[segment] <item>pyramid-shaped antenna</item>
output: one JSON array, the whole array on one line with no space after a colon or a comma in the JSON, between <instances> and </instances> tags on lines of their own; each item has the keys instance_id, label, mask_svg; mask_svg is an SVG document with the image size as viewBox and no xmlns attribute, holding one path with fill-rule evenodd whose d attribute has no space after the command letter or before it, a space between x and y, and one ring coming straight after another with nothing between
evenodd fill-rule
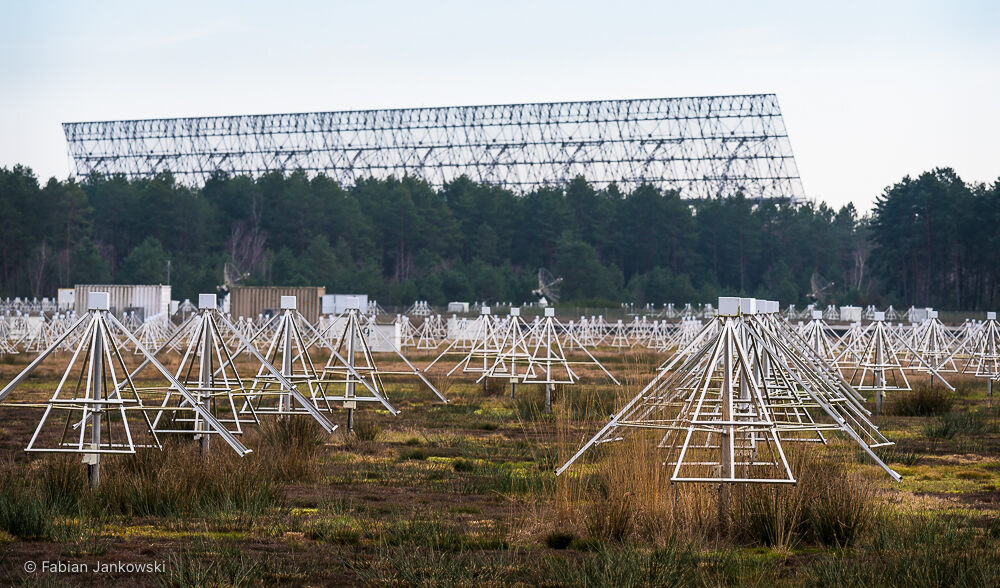
<instances>
[{"instance_id":1,"label":"pyramid-shaped antenna","mask_svg":"<svg viewBox=\"0 0 1000 588\"><path fill-rule=\"evenodd\" d=\"M442 339L442 332L446 330L442 328L442 318L440 314L427 317L417 331L417 337L416 348L419 350L429 351L437 348L441 345Z\"/></svg>"},{"instance_id":2,"label":"pyramid-shaped antenna","mask_svg":"<svg viewBox=\"0 0 1000 588\"><path fill-rule=\"evenodd\" d=\"M837 357L835 338L832 335L832 330L826 322L821 311L812 311L812 320L806 324L803 330L803 337L816 354L821 357L831 361Z\"/></svg>"},{"instance_id":3,"label":"pyramid-shaped antenna","mask_svg":"<svg viewBox=\"0 0 1000 588\"><path fill-rule=\"evenodd\" d=\"M318 373L310 355L301 329L309 329L308 323L297 311L297 301L295 296L281 296L279 313L273 316L260 327L254 337L248 341L247 350L252 353L258 350L256 346L265 336L270 335L260 366L251 384L250 392L242 410L249 412L287 416L309 412L332 411L332 406L324 399ZM301 403L293 404L296 399L293 391L299 392L306 400L311 409Z\"/></svg>"},{"instance_id":4,"label":"pyramid-shaped antenna","mask_svg":"<svg viewBox=\"0 0 1000 588\"><path fill-rule=\"evenodd\" d=\"M839 351L832 361L832 365L841 368L852 368L859 364L867 343L865 337L866 329L860 321L856 321L851 323L848 328L840 337L835 346Z\"/></svg>"},{"instance_id":5,"label":"pyramid-shaped antenna","mask_svg":"<svg viewBox=\"0 0 1000 588\"><path fill-rule=\"evenodd\" d=\"M361 345L355 332L360 330L356 323L356 314L349 311L344 315L329 321L323 333L325 341L325 334L342 322L344 327L333 345L327 344L333 352L318 379L323 388L325 401L340 403L347 411L347 433L354 433L354 414L358 401L378 401L395 413L395 409L388 402L386 392L380 378L374 368L374 362L366 345ZM367 379L355 378L354 373L367 375L371 380L370 385L376 390L372 394L357 396L355 386L359 381L367 383ZM344 393L342 397L337 397L330 387L335 384L344 384ZM357 362L357 349L362 346L362 363ZM342 357L346 359L342 362L337 358ZM349 301L348 306L353 309Z\"/></svg>"},{"instance_id":6,"label":"pyramid-shaped antenna","mask_svg":"<svg viewBox=\"0 0 1000 588\"><path fill-rule=\"evenodd\" d=\"M487 372L496 360L501 351L501 340L497 328L497 322L492 315L491 307L482 306L480 315L474 324L472 337L468 337L465 331L470 328L467 322L464 329L458 329L457 335L449 345L429 364L424 369L425 373L454 348L459 348L467 340L472 344L468 351L460 361L445 374L449 377L459 369L462 373L483 374ZM485 391L486 380L482 379Z\"/></svg>"},{"instance_id":7,"label":"pyramid-shaped antenna","mask_svg":"<svg viewBox=\"0 0 1000 588\"><path fill-rule=\"evenodd\" d=\"M281 416L309 413L331 432L336 428L320 412L332 412L335 407L331 402L343 399L335 396L327 399L325 388L308 352L309 347L302 334L302 328L315 331L297 310L296 296L282 296L280 302L280 313L273 317L260 328L253 339L243 339L243 344L262 364L251 386L251 391L243 410L254 411L258 414L275 414ZM375 390L334 348L330 352L343 363L355 381L361 384L374 395ZM255 339L266 333L272 333L266 353L262 354L254 347ZM391 405L386 408L394 415L399 413ZM298 391L299 386L308 392L308 397ZM275 364L280 356L280 368ZM314 341L323 337L314 337Z\"/></svg>"},{"instance_id":8,"label":"pyramid-shaped antenna","mask_svg":"<svg viewBox=\"0 0 1000 588\"><path fill-rule=\"evenodd\" d=\"M649 431L662 437L657 447L666 451L665 464L672 467L671 480L678 482L751 483L794 483L781 442L816 440L823 431L844 433L897 481L901 478L874 454L871 448L888 443L851 400L839 392L827 373L815 371L809 359L796 358L799 352L784 342L777 329L777 302L720 297L717 317L720 327L694 354L679 356L666 367L555 473L561 474L593 445L620 440L637 431ZM765 312L758 314L758 302Z\"/></svg>"},{"instance_id":9,"label":"pyramid-shaped antenna","mask_svg":"<svg viewBox=\"0 0 1000 588\"><path fill-rule=\"evenodd\" d=\"M933 366L937 372L956 373L960 370L954 361L954 353L958 344L955 338L948 330L938 317L938 311L929 309L927 319L918 325L912 334L912 345L916 353L927 363ZM931 384L935 376L931 373Z\"/></svg>"},{"instance_id":10,"label":"pyramid-shaped antenna","mask_svg":"<svg viewBox=\"0 0 1000 588\"><path fill-rule=\"evenodd\" d=\"M655 319L651 325L649 332L644 340L647 348L662 352L667 351L671 345L672 334L666 320L657 320Z\"/></svg>"},{"instance_id":11,"label":"pyramid-shaped antenna","mask_svg":"<svg viewBox=\"0 0 1000 588\"><path fill-rule=\"evenodd\" d=\"M596 365L601 371L617 385L622 385L580 342L571 331L558 321L553 308L546 308L542 319L533 338L533 344L527 372L522 376L521 382L544 384L546 395L546 413L552 413L552 385L557 384L574 384L579 380L579 376L570 365L580 363ZM570 343L575 343L590 361L581 362L568 360L560 338L560 332L564 333Z\"/></svg>"},{"instance_id":12,"label":"pyramid-shaped antenna","mask_svg":"<svg viewBox=\"0 0 1000 588\"><path fill-rule=\"evenodd\" d=\"M399 351L392 342L387 339L362 315L359 298L348 298L345 310L335 319L331 321L328 330L336 327L339 332L336 345L320 377L327 400L341 403L348 412L347 424L349 433L354 430L354 413L358 402L379 402L394 415L399 413L388 401L388 395L382 380L382 375L403 374L416 375L436 393L443 401L448 402ZM369 339L372 333L384 339L383 343L393 350L411 370L406 372L392 372L379 369L374 359ZM344 393L341 397L331 393L331 385L344 385ZM357 395L357 384L364 385L369 394Z\"/></svg>"},{"instance_id":13,"label":"pyramid-shaped antenna","mask_svg":"<svg viewBox=\"0 0 1000 588\"><path fill-rule=\"evenodd\" d=\"M176 372L176 378L183 383L195 397L196 401L210 412L234 434L242 434L244 424L259 423L257 416L251 409L249 418L242 416L239 406L245 402L247 388L236 368L233 355L226 344L226 334L220 329L217 317L217 294L199 294L198 312L190 315L180 330L191 333ZM200 443L202 454L207 455L210 451L211 431L197 413L192 414L190 404L168 387L152 424L158 433L193 435Z\"/></svg>"},{"instance_id":14,"label":"pyramid-shaped antenna","mask_svg":"<svg viewBox=\"0 0 1000 588\"><path fill-rule=\"evenodd\" d=\"M323 320L326 326L318 332L308 347L319 341L331 350L332 354L324 370L328 375L332 372L343 373L344 377L354 378L349 375L346 364L351 364L351 358L340 355L345 351L344 341L349 335L354 337L353 348L355 352L362 351L366 367L363 369L358 366L358 372L367 374L372 387L383 400L388 398L381 380L381 375L416 375L442 402L449 402L424 375L399 349L396 341L389 339L376 324L376 314L366 317L357 297L348 297L344 311L338 316ZM409 371L388 371L377 367L372 356L372 343L379 349L392 351L407 367ZM393 323L395 329L401 328L401 323ZM338 334L334 340L330 338L334 333Z\"/></svg>"},{"instance_id":15,"label":"pyramid-shaped antenna","mask_svg":"<svg viewBox=\"0 0 1000 588\"><path fill-rule=\"evenodd\" d=\"M674 372L663 371L589 442L555 473L560 474L593 444L619 439L626 428L640 428L664 431L659 446L669 451L666 465L672 466L671 482L740 482L759 481L791 483L795 481L781 447L776 427L770 416L759 385L754 378L754 368L744 344L746 333L741 330L739 298L719 300L721 328L698 352L692 355Z\"/></svg>"},{"instance_id":16,"label":"pyramid-shaped antenna","mask_svg":"<svg viewBox=\"0 0 1000 588\"><path fill-rule=\"evenodd\" d=\"M0 316L0 356L7 354L18 354L19 352L12 340L11 333L4 316Z\"/></svg>"},{"instance_id":17,"label":"pyramid-shaped antenna","mask_svg":"<svg viewBox=\"0 0 1000 588\"><path fill-rule=\"evenodd\" d=\"M531 353L528 348L528 338L533 335L533 328L523 321L520 314L520 308L512 307L509 310L509 319L499 328L499 351L493 364L480 376L479 381L488 378L508 379L511 386L510 390L511 398L515 396L518 379L529 373L530 369Z\"/></svg>"},{"instance_id":18,"label":"pyramid-shaped antenna","mask_svg":"<svg viewBox=\"0 0 1000 588\"><path fill-rule=\"evenodd\" d=\"M631 347L632 343L628 335L628 332L622 320L620 318L611 328L610 347L621 349Z\"/></svg>"},{"instance_id":19,"label":"pyramid-shaped antenna","mask_svg":"<svg viewBox=\"0 0 1000 588\"><path fill-rule=\"evenodd\" d=\"M868 418L872 414L863 405L863 397L849 385L838 370L817 354L785 321L778 319L776 312L765 311L748 324L760 337L759 342L752 342L753 346L761 345L760 366L765 381L771 389L769 396L774 403L772 407L783 440L819 440L825 442L822 432L826 430L837 430L844 426L849 427L856 435L855 439L871 448L891 444ZM823 425L815 421L810 411L815 411L816 403L812 401L813 396L817 397L824 412L834 417L835 425ZM762 304L776 308L774 301L758 301L758 305ZM810 430L817 433L816 439L809 437ZM798 433L806 433L806 438L800 437Z\"/></svg>"},{"instance_id":20,"label":"pyramid-shaped antenna","mask_svg":"<svg viewBox=\"0 0 1000 588\"><path fill-rule=\"evenodd\" d=\"M884 313L876 311L874 320L866 328L862 336L866 343L858 363L854 368L849 381L852 387L860 392L873 391L876 396L876 414L881 414L882 406L885 393L907 391L912 389L905 372L910 366L904 366L898 355L897 350L908 350L915 365L938 377L946 387L953 391L953 387L897 333L886 326Z\"/></svg>"},{"instance_id":21,"label":"pyramid-shaped antenna","mask_svg":"<svg viewBox=\"0 0 1000 588\"><path fill-rule=\"evenodd\" d=\"M281 296L279 313L266 322L259 330L261 334L270 332L271 336L264 355L267 363L278 368L281 375L306 397L317 410L330 412L332 408L323 396L318 373L310 355L302 333L306 320L299 321L296 296ZM274 376L263 362L251 384L251 393L245 409L255 411L259 414L273 414L286 416L302 412L301 407L293 407L291 395Z\"/></svg>"},{"instance_id":22,"label":"pyramid-shaped antenna","mask_svg":"<svg viewBox=\"0 0 1000 588\"><path fill-rule=\"evenodd\" d=\"M594 334L595 346L599 346L604 345L611 335L612 329L608 322L604 319L603 315L598 315L597 319L592 321L591 328Z\"/></svg>"},{"instance_id":23,"label":"pyramid-shaped antenna","mask_svg":"<svg viewBox=\"0 0 1000 588\"><path fill-rule=\"evenodd\" d=\"M375 367L376 372L382 375L414 375L438 397L444 403L450 402L403 353L401 349L380 330L375 323L375 318L373 314L368 321L361 321L365 317L357 310L354 322L357 327L356 334L365 347L370 349L370 342L374 339L376 343L380 342L382 347L391 350L407 367L408 371L387 371Z\"/></svg>"},{"instance_id":24,"label":"pyramid-shaped antenna","mask_svg":"<svg viewBox=\"0 0 1000 588\"><path fill-rule=\"evenodd\" d=\"M404 315L398 315L394 323L395 327L399 332L399 341L398 348L403 349L416 345L417 331L411 322L408 316Z\"/></svg>"},{"instance_id":25,"label":"pyramid-shaped antenna","mask_svg":"<svg viewBox=\"0 0 1000 588\"><path fill-rule=\"evenodd\" d=\"M30 452L83 453L92 486L99 484L101 455L135 453L136 447L162 447L147 413L151 408L144 405L122 355L123 345L111 333L115 328L140 349L146 360L192 408L205 424L207 430L219 435L241 456L251 452L199 403L194 395L156 360L153 356L109 311L109 294L104 292L88 293L88 312L36 358L0 392L0 403L73 333L82 329L82 335L67 367L51 398L45 404L45 411L26 448ZM54 445L46 445L40 434L59 411L66 415L62 436ZM140 414L151 439L149 443L137 443L127 414L134 410ZM66 386L75 367L79 367L79 375L72 389Z\"/></svg>"},{"instance_id":26,"label":"pyramid-shaped antenna","mask_svg":"<svg viewBox=\"0 0 1000 588\"><path fill-rule=\"evenodd\" d=\"M225 360L218 360L211 377L220 378L227 369L235 372L234 362L236 358L245 353L259 362L260 368L254 382L264 383L256 388L251 385L247 388L247 380L241 377L239 382L243 385L241 415L249 414L254 421L258 420L257 403L261 402L261 388L266 388L265 395L269 397L275 396L288 400L288 407L295 406L288 411L295 414L308 414L328 433L332 433L337 427L321 414L314 401L306 399L300 392L290 378L286 378L282 373L257 347L258 341L267 333L279 333L272 325L277 317L266 323L251 336L247 336L244 330L236 326L216 307L209 304L206 297L205 308L196 309L152 356L157 356L168 351L183 348L182 342L187 341L188 346L199 335L201 322L198 317L210 315L222 339L217 343L225 348L225 341L234 341L239 345L233 352L224 354ZM150 362L149 357L132 372L131 378L135 378ZM277 411L265 411L273 415Z\"/></svg>"},{"instance_id":27,"label":"pyramid-shaped antenna","mask_svg":"<svg viewBox=\"0 0 1000 588\"><path fill-rule=\"evenodd\" d=\"M1000 324L997 320L997 312L988 312L986 321L982 325L972 340L969 346L969 358L963 369L963 373L971 374L977 377L987 379L987 395L992 398L993 380L1000 381Z\"/></svg>"}]
</instances>

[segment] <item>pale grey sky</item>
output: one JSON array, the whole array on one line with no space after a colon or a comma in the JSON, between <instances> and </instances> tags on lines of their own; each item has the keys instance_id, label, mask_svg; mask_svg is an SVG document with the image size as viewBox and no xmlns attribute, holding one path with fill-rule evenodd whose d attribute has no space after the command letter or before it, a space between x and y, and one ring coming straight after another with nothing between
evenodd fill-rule
<instances>
[{"instance_id":1,"label":"pale grey sky","mask_svg":"<svg viewBox=\"0 0 1000 588\"><path fill-rule=\"evenodd\" d=\"M560 2L375 2L20 2L0 0L0 166L30 165L42 179L68 177L69 165L60 123L69 121L420 106L775 92L778 96L807 194L836 206L852 201L864 212L886 185L936 166L951 166L967 181L993 182L1000 176L1000 99L1000 4L993 2Z\"/></svg>"}]
</instances>

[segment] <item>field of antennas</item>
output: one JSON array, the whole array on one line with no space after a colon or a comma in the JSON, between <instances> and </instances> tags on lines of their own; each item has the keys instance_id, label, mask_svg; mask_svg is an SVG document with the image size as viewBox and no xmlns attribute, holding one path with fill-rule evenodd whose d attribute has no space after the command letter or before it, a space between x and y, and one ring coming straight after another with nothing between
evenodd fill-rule
<instances>
[{"instance_id":1,"label":"field of antennas","mask_svg":"<svg viewBox=\"0 0 1000 588\"><path fill-rule=\"evenodd\" d=\"M995 585L1000 577L1000 462L993 380L1000 379L1000 327L994 313L942 316L928 308L791 307L767 300L732 298L581 316L543 305L437 309L422 301L395 316L355 297L310 321L293 295L267 315L245 317L224 313L214 293L145 321L114 309L106 292L90 292L78 312L42 307L34 301L4 301L0 332L0 576L6 584L306 585L627 586L645 585L934 586ZM163 562L163 572L147 575L110 571L74 576L23 573L25 560L73 563L101 561Z\"/></svg>"}]
</instances>

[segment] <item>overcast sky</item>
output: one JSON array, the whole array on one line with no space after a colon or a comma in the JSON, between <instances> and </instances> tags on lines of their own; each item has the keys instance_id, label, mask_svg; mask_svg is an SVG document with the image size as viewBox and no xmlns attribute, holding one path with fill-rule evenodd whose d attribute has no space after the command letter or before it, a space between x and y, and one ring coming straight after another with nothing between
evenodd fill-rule
<instances>
[{"instance_id":1,"label":"overcast sky","mask_svg":"<svg viewBox=\"0 0 1000 588\"><path fill-rule=\"evenodd\" d=\"M776 92L808 196L838 206L851 201L864 212L883 188L905 176L940 166L952 166L966 181L993 182L1000 176L1000 2L623 2L413 2L55 2L0 1L0 166L28 165L43 179L68 177L69 163L60 123L70 121L397 107Z\"/></svg>"}]
</instances>

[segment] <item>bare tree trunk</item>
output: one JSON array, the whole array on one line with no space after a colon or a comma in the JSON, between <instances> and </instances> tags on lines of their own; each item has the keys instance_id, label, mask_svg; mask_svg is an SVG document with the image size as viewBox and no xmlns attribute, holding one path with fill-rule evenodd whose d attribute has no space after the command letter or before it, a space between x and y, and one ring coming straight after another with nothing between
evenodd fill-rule
<instances>
[{"instance_id":1,"label":"bare tree trunk","mask_svg":"<svg viewBox=\"0 0 1000 588\"><path fill-rule=\"evenodd\" d=\"M43 241L36 255L33 265L30 270L32 294L35 298L41 296L42 284L48 259L47 243Z\"/></svg>"}]
</instances>

